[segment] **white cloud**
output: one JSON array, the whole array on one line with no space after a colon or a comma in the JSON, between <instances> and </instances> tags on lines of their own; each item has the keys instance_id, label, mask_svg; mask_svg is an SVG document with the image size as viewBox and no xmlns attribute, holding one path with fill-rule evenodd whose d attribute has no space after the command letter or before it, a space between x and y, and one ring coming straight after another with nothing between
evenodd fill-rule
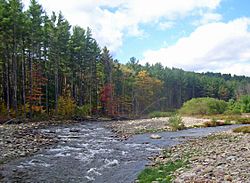
<instances>
[{"instance_id":1,"label":"white cloud","mask_svg":"<svg viewBox=\"0 0 250 183\"><path fill-rule=\"evenodd\" d=\"M197 26L198 25L202 25L214 22L218 22L222 20L222 18L223 18L221 14L215 13L205 13L201 15L201 19L199 20L194 21L193 24Z\"/></svg>"},{"instance_id":2,"label":"white cloud","mask_svg":"<svg viewBox=\"0 0 250 183\"><path fill-rule=\"evenodd\" d=\"M115 51L122 46L124 36L128 34L132 36L141 36L145 32L140 29L140 25L155 22L159 22L159 20L170 21L176 20L178 18L191 15L192 11L199 9L203 9L205 12L215 10L219 5L221 0L174 0L176 1L168 0L97 0L55 0L51 1L45 0L38 0L48 12L54 11L59 13L60 9L72 25L79 25L85 27L89 26L92 28L94 36L102 46L107 45L111 51ZM166 28L171 26L163 23L160 25ZM24 0L24 2L27 6L29 0Z\"/></svg>"},{"instance_id":3,"label":"white cloud","mask_svg":"<svg viewBox=\"0 0 250 183\"><path fill-rule=\"evenodd\" d=\"M169 29L173 27L175 23L172 21L168 21L164 22L160 22L159 25L159 26L161 30L165 30Z\"/></svg>"},{"instance_id":4,"label":"white cloud","mask_svg":"<svg viewBox=\"0 0 250 183\"><path fill-rule=\"evenodd\" d=\"M250 18L241 18L225 23L212 23L200 26L192 33L187 37L183 37L178 40L177 43L171 46L154 51L150 50L145 52L142 64L147 62L152 63L160 62L164 65L170 67L177 67L192 71L211 71L236 74L245 74L250 76L250 30L249 32L250 24Z\"/></svg>"}]
</instances>

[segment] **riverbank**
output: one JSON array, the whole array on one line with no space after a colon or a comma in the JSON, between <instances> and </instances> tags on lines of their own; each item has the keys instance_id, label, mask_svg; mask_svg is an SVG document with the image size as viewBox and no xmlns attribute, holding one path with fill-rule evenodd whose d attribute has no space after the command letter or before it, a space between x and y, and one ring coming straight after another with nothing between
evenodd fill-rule
<instances>
[{"instance_id":1,"label":"riverbank","mask_svg":"<svg viewBox=\"0 0 250 183\"><path fill-rule=\"evenodd\" d=\"M209 183L220 182L238 182L236 183L246 182L244 183L250 182L250 168L249 164L250 158L250 134L234 133L232 131L228 131L206 137L195 139L188 141L183 144L177 145L168 149L164 151L158 156L153 159L153 164L154 166L150 169L157 169L160 165L167 166L173 162L176 163L183 162L183 166L175 171L172 175L172 177L177 177L171 181L178 183L185 183L194 182L198 183L203 182ZM159 178L155 178L155 182L159 182L163 179Z\"/></svg>"},{"instance_id":2,"label":"riverbank","mask_svg":"<svg viewBox=\"0 0 250 183\"><path fill-rule=\"evenodd\" d=\"M0 164L4 164L11 160L31 155L39 151L44 148L48 147L56 143L58 140L56 136L52 131L46 135L40 132L40 129L47 128L51 126L57 126L59 125L75 123L75 121L66 121L68 120L60 121L55 121L49 120L51 121L31 122L24 123L18 124L8 124L0 125Z\"/></svg>"},{"instance_id":3,"label":"riverbank","mask_svg":"<svg viewBox=\"0 0 250 183\"><path fill-rule=\"evenodd\" d=\"M150 133L166 131L170 131L172 130L169 125L168 121L170 117L159 117L161 118L143 119L130 120L120 121L115 121L108 124L107 127L112 129L112 131L116 133L120 137L125 138L125 139L133 135L137 134ZM190 128L197 126L201 126L205 123L211 121L211 119L200 118L190 117L182 117L182 121L183 121L185 127Z\"/></svg>"},{"instance_id":4,"label":"riverbank","mask_svg":"<svg viewBox=\"0 0 250 183\"><path fill-rule=\"evenodd\" d=\"M106 182L116 182L117 179L121 179L125 182L131 182L136 179L137 175L144 167L148 162L146 157L151 157L159 153L160 149L177 144L180 142L203 136L209 135L209 134L234 128L233 126L227 126L211 128L205 128L189 129L175 132L159 133L160 139L152 139L150 134L143 134L130 137L128 140L122 140L104 126L111 125L111 123L119 123L123 124L123 122L86 122L81 123L73 121L59 121L55 122L49 121L47 122L31 123L15 125L7 125L1 126L1 138L0 143L5 145L1 146L3 153L4 160L0 168L0 180L7 182L24 181L31 181L44 182L44 180L59 181L63 179L69 182L86 182L92 180L99 182L104 182L104 177ZM144 120L144 124L150 124L150 120ZM160 157L163 161L167 156ZM124 124L132 123L131 120ZM179 148L180 154L183 148ZM78 180L72 179L78 177ZM161 124L165 124L164 120ZM17 159L16 161L9 161ZM181 165L180 163L176 168ZM70 167L69 169L64 167Z\"/></svg>"}]
</instances>

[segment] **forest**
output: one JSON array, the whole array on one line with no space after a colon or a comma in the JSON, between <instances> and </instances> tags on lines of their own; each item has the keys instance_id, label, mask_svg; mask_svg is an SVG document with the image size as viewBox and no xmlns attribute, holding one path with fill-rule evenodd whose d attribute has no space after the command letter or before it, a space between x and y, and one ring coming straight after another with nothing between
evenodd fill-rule
<instances>
[{"instance_id":1,"label":"forest","mask_svg":"<svg viewBox=\"0 0 250 183\"><path fill-rule=\"evenodd\" d=\"M133 57L124 64L114 58L106 46L102 48L94 38L90 28L85 28L70 25L61 12L58 14L54 13L50 16L44 11L42 6L35 0L31 0L29 8L25 11L21 0L0 0L0 117L4 118L15 117L32 118L36 116L62 116L66 117L79 116L141 116L153 111L170 111L181 107L184 102L192 98L209 97L225 100L236 99L243 95L250 94L250 78L245 76L233 76L229 74L213 73L195 73L176 68L165 67L159 63L151 65L149 64L141 65L139 61Z\"/></svg>"}]
</instances>

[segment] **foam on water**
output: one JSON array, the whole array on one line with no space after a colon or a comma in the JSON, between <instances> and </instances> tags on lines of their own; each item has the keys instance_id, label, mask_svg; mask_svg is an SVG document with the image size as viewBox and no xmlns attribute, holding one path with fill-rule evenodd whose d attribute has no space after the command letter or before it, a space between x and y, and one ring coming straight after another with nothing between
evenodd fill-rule
<instances>
[{"instance_id":1,"label":"foam on water","mask_svg":"<svg viewBox=\"0 0 250 183\"><path fill-rule=\"evenodd\" d=\"M121 141L114 136L116 135L106 128L102 127L101 123L87 123L83 125L81 124L68 126L54 127L49 129L41 130L46 135L49 133L55 133L61 138L58 144L42 151L38 154L15 161L3 166L1 170L4 177L3 182L44 182L44 180L48 180L51 182L56 182L79 183L85 182L96 183L118 183L130 183L134 181L138 174L145 166L148 162L147 157L151 156L157 153L164 147L173 145L178 143L187 137L195 137L207 135L211 132L214 132L227 129L228 127L186 130L178 132L172 132L158 133L163 138L157 140L151 139L149 134L136 135L124 141ZM71 132L69 131L76 128L75 132Z\"/></svg>"},{"instance_id":2,"label":"foam on water","mask_svg":"<svg viewBox=\"0 0 250 183\"><path fill-rule=\"evenodd\" d=\"M115 159L113 160L105 159L104 162L105 163L104 167L111 167L115 166L119 164L119 161Z\"/></svg>"}]
</instances>

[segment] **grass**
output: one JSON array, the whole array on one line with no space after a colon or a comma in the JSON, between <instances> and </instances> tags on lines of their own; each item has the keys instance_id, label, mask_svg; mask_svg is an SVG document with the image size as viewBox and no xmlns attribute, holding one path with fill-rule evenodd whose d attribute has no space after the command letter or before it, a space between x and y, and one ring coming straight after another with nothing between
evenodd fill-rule
<instances>
[{"instance_id":1,"label":"grass","mask_svg":"<svg viewBox=\"0 0 250 183\"><path fill-rule=\"evenodd\" d=\"M172 182L173 178L174 178L173 173L173 172L182 167L186 166L187 163L184 161L182 160L178 160L174 162L168 162L167 164L161 165L163 164L156 166L158 167L152 167L144 169L139 175L138 177L139 183L150 183L153 181L158 181L161 183L168 183Z\"/></svg>"},{"instance_id":2,"label":"grass","mask_svg":"<svg viewBox=\"0 0 250 183\"><path fill-rule=\"evenodd\" d=\"M149 113L149 117L151 118L164 117L169 117L173 115L174 114L176 113L174 112L165 112L159 111L156 111Z\"/></svg>"},{"instance_id":3,"label":"grass","mask_svg":"<svg viewBox=\"0 0 250 183\"><path fill-rule=\"evenodd\" d=\"M240 127L233 129L233 132L238 133L250 133L250 126L242 126L244 127Z\"/></svg>"},{"instance_id":4,"label":"grass","mask_svg":"<svg viewBox=\"0 0 250 183\"><path fill-rule=\"evenodd\" d=\"M181 130L185 129L184 123L183 122L181 116L177 115L173 115L175 116L170 117L168 123L169 121L169 126L171 127L173 131Z\"/></svg>"},{"instance_id":5,"label":"grass","mask_svg":"<svg viewBox=\"0 0 250 183\"><path fill-rule=\"evenodd\" d=\"M207 116L201 116L204 118L209 118L212 120L209 122L207 122L203 125L206 127L221 126L225 125L240 124L250 124L250 118L248 117L244 117L240 115L209 115Z\"/></svg>"},{"instance_id":6,"label":"grass","mask_svg":"<svg viewBox=\"0 0 250 183\"><path fill-rule=\"evenodd\" d=\"M237 123L242 124L250 124L250 118L240 118L236 120Z\"/></svg>"}]
</instances>

